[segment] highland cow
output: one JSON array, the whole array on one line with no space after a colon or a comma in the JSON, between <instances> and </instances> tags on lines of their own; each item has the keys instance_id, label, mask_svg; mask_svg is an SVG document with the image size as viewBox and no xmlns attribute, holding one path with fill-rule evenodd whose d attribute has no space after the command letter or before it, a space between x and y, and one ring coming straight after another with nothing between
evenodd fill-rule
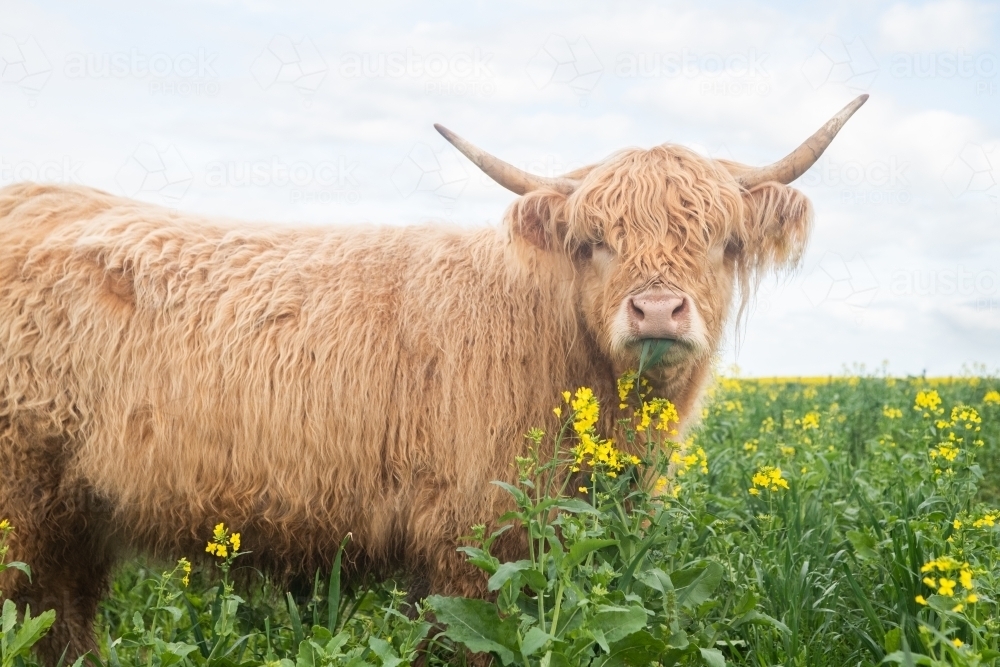
<instances>
[{"instance_id":1,"label":"highland cow","mask_svg":"<svg viewBox=\"0 0 1000 667\"><path fill-rule=\"evenodd\" d=\"M430 593L482 595L486 586L455 548L473 524L489 523L507 509L507 498L490 480L514 478L512 463L530 427L548 425L561 390L587 386L613 407L617 375L634 366L643 340L676 341L650 375L657 393L674 401L684 424L694 412L730 313L745 301L763 272L796 264L808 236L811 205L790 183L811 166L866 97L862 95L782 161L761 169L706 158L675 144L625 151L556 179L520 172L440 127L439 132L495 180L518 195L499 228L462 229L446 226L297 228L246 224L186 215L83 187L21 184L0 189L0 516L14 523L10 555L33 566L34 579L4 575L0 589L34 610L56 609L57 621L41 650L51 665L68 645L70 658L94 647L92 623L113 564L128 553L194 557L220 520L241 531L251 562L275 574L306 573L328 566L344 534L353 533L349 558L354 571L410 573ZM499 548L514 557L521 545L513 538Z\"/></svg>"}]
</instances>

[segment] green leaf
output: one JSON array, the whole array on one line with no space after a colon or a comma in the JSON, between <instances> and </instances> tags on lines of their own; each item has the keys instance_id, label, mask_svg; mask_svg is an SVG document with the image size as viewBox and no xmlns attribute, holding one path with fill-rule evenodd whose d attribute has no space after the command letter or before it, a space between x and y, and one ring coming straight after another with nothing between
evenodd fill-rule
<instances>
[{"instance_id":1,"label":"green leaf","mask_svg":"<svg viewBox=\"0 0 1000 667\"><path fill-rule=\"evenodd\" d=\"M909 663L913 664L926 665L932 667L935 665L935 661L928 656L904 652L905 651L896 651L884 657L883 662L893 662L903 664Z\"/></svg>"},{"instance_id":2,"label":"green leaf","mask_svg":"<svg viewBox=\"0 0 1000 667\"><path fill-rule=\"evenodd\" d=\"M898 651L901 647L901 630L897 627L889 630L885 633L884 646L887 653L892 653Z\"/></svg>"},{"instance_id":3,"label":"green leaf","mask_svg":"<svg viewBox=\"0 0 1000 667\"><path fill-rule=\"evenodd\" d=\"M513 577L524 571L532 569L532 563L528 560L521 560L517 561L504 563L498 567L494 575L489 578L488 583L488 591L497 591Z\"/></svg>"},{"instance_id":4,"label":"green leaf","mask_svg":"<svg viewBox=\"0 0 1000 667\"><path fill-rule=\"evenodd\" d=\"M293 633L293 645L298 645L302 643L304 637L300 614L291 592L287 592L286 597L287 606Z\"/></svg>"},{"instance_id":5,"label":"green leaf","mask_svg":"<svg viewBox=\"0 0 1000 667\"><path fill-rule=\"evenodd\" d=\"M351 537L350 532L340 543L330 574L327 599L327 629L331 634L336 633L341 595L341 579L342 559L346 545Z\"/></svg>"},{"instance_id":6,"label":"green leaf","mask_svg":"<svg viewBox=\"0 0 1000 667\"><path fill-rule=\"evenodd\" d=\"M489 652L497 654L506 666L515 663L515 653L519 652L517 641L517 620L512 617L501 620L495 606L484 600L446 597L435 595L427 598L426 602L434 612L438 622L447 626L444 634L453 640L464 645L472 652Z\"/></svg>"},{"instance_id":7,"label":"green leaf","mask_svg":"<svg viewBox=\"0 0 1000 667\"><path fill-rule=\"evenodd\" d=\"M467 558L467 562L484 571L491 576L495 574L500 564L499 560L490 554L486 550L476 547L465 546L458 548L459 552L466 554Z\"/></svg>"},{"instance_id":8,"label":"green leaf","mask_svg":"<svg viewBox=\"0 0 1000 667\"><path fill-rule=\"evenodd\" d=\"M669 576L661 568L649 568L651 569L641 571L636 577L637 580L648 587L653 589L664 595L669 591L674 590L673 583Z\"/></svg>"},{"instance_id":9,"label":"green leaf","mask_svg":"<svg viewBox=\"0 0 1000 667\"><path fill-rule=\"evenodd\" d=\"M554 503L554 506L566 512L575 514L586 513L600 516L601 512L594 507L590 503L578 498L563 498Z\"/></svg>"},{"instance_id":10,"label":"green leaf","mask_svg":"<svg viewBox=\"0 0 1000 667\"><path fill-rule=\"evenodd\" d=\"M382 667L395 667L403 662L394 649L388 642L380 638L372 636L369 639L368 643L373 652L379 657L382 663Z\"/></svg>"},{"instance_id":11,"label":"green leaf","mask_svg":"<svg viewBox=\"0 0 1000 667\"><path fill-rule=\"evenodd\" d=\"M866 560L874 560L880 558L876 550L877 543L874 537L862 532L856 531L847 531L847 537L859 558Z\"/></svg>"},{"instance_id":12,"label":"green leaf","mask_svg":"<svg viewBox=\"0 0 1000 667\"><path fill-rule=\"evenodd\" d=\"M593 663L593 667L646 667L659 662L667 647L663 642L655 638L646 630L631 634L620 641L613 644L605 655L598 656ZM664 661L663 664L673 664Z\"/></svg>"},{"instance_id":13,"label":"green leaf","mask_svg":"<svg viewBox=\"0 0 1000 667\"><path fill-rule=\"evenodd\" d=\"M696 607L709 598L721 582L724 572L721 565L713 561L705 561L694 566L672 573L671 579L676 589L678 589L677 600L683 607L690 609Z\"/></svg>"},{"instance_id":14,"label":"green leaf","mask_svg":"<svg viewBox=\"0 0 1000 667\"><path fill-rule=\"evenodd\" d=\"M159 655L162 667L168 667L181 661L189 654L198 649L196 645L176 642L178 643L165 643Z\"/></svg>"},{"instance_id":15,"label":"green leaf","mask_svg":"<svg viewBox=\"0 0 1000 667\"><path fill-rule=\"evenodd\" d=\"M3 601L2 618L2 626L0 626L3 634L5 634L12 630L16 624L17 620L17 612L15 603L9 599Z\"/></svg>"},{"instance_id":16,"label":"green leaf","mask_svg":"<svg viewBox=\"0 0 1000 667\"><path fill-rule=\"evenodd\" d=\"M538 626L534 626L525 635L522 641L521 650L524 656L530 656L534 654L543 647L546 643L552 639L551 635L541 630Z\"/></svg>"},{"instance_id":17,"label":"green leaf","mask_svg":"<svg viewBox=\"0 0 1000 667\"><path fill-rule=\"evenodd\" d=\"M642 375L644 371L654 366L660 362L663 356L675 341L668 339L645 339L642 342L639 364L637 374Z\"/></svg>"},{"instance_id":18,"label":"green leaf","mask_svg":"<svg viewBox=\"0 0 1000 667\"><path fill-rule=\"evenodd\" d=\"M699 648L700 654L706 665L710 667L726 667L726 661L722 653L718 649L712 648Z\"/></svg>"},{"instance_id":19,"label":"green leaf","mask_svg":"<svg viewBox=\"0 0 1000 667\"><path fill-rule=\"evenodd\" d=\"M513 496L519 507L527 507L531 505L530 500L524 491L508 483L498 481L494 481L491 483L505 490Z\"/></svg>"},{"instance_id":20,"label":"green leaf","mask_svg":"<svg viewBox=\"0 0 1000 667\"><path fill-rule=\"evenodd\" d=\"M567 557L563 562L563 567L568 570L581 564L587 557L591 553L597 550L617 544L615 540L607 539L600 539L588 538L580 541L572 545L569 550Z\"/></svg>"},{"instance_id":21,"label":"green leaf","mask_svg":"<svg viewBox=\"0 0 1000 667\"><path fill-rule=\"evenodd\" d=\"M26 575L30 580L32 575L30 567L28 564L18 561L14 561L7 563L4 567L4 569L8 568L12 568L20 571Z\"/></svg>"},{"instance_id":22,"label":"green leaf","mask_svg":"<svg viewBox=\"0 0 1000 667\"><path fill-rule=\"evenodd\" d=\"M13 639L7 647L7 656L26 656L34 644L45 635L55 620L55 610L47 610L35 617L30 617L30 608L26 608L21 627L17 630Z\"/></svg>"},{"instance_id":23,"label":"green leaf","mask_svg":"<svg viewBox=\"0 0 1000 667\"><path fill-rule=\"evenodd\" d=\"M609 645L614 643L633 633L646 627L647 615L645 608L632 606L628 607L619 607L602 605L597 607L597 612L592 618L590 625L593 629L601 629Z\"/></svg>"}]
</instances>

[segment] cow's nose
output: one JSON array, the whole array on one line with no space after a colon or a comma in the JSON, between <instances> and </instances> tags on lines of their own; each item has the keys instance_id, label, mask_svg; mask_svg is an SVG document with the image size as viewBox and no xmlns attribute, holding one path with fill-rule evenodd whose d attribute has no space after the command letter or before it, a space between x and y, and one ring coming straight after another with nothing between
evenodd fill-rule
<instances>
[{"instance_id":1,"label":"cow's nose","mask_svg":"<svg viewBox=\"0 0 1000 667\"><path fill-rule=\"evenodd\" d=\"M632 330L639 339L676 339L689 328L691 307L687 297L665 289L650 289L629 298L629 319Z\"/></svg>"}]
</instances>

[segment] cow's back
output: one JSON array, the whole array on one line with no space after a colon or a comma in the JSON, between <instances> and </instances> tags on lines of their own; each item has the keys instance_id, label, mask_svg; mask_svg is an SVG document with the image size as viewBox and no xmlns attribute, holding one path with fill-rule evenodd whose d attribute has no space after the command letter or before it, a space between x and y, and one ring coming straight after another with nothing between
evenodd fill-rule
<instances>
[{"instance_id":1,"label":"cow's back","mask_svg":"<svg viewBox=\"0 0 1000 667\"><path fill-rule=\"evenodd\" d=\"M432 226L403 228L288 228L202 219L84 189L19 186L0 192L0 355L7 373L0 387L0 405L6 418L67 436L67 474L110 501L135 543L173 549L200 539L199 532L219 519L252 528L273 554L321 551L349 529L374 557L440 539L441 532L459 532L489 511L495 495L483 487L489 479L505 475L524 429L544 422L555 387L591 374L573 319L559 316L572 306L570 281L522 275L495 229L463 231Z\"/></svg>"}]
</instances>

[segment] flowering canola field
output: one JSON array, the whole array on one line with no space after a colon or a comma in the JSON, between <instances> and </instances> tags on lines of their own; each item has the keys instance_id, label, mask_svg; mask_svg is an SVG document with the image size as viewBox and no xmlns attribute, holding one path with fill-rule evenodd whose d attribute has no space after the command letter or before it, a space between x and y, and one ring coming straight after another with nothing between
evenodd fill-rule
<instances>
[{"instance_id":1,"label":"flowering canola field","mask_svg":"<svg viewBox=\"0 0 1000 667\"><path fill-rule=\"evenodd\" d=\"M572 388L552 410L564 425L558 433L529 432L529 454L514 461L520 482L506 486L517 508L501 520L508 528L472 526L464 553L489 579L491 600L433 597L422 603L407 598L405 579L341 586L339 566L290 592L248 572L240 579L240 527L220 525L206 539L207 564L182 558L175 566L135 561L120 570L99 618L100 654L87 659L93 666L148 665L405 666L423 659L427 665L465 665L472 653L491 654L496 665L803 665L1000 665L1000 380L993 378L719 378L706 399L698 427L678 435L674 405L649 395L634 372L619 382L620 408L632 415L615 434L599 432L603 407L588 388ZM47 616L16 620L6 603L0 645L2 665L31 665L30 644L44 633ZM493 539L505 529L525 531L531 558L503 564L489 553ZM15 526L0 522L0 542Z\"/></svg>"}]
</instances>

